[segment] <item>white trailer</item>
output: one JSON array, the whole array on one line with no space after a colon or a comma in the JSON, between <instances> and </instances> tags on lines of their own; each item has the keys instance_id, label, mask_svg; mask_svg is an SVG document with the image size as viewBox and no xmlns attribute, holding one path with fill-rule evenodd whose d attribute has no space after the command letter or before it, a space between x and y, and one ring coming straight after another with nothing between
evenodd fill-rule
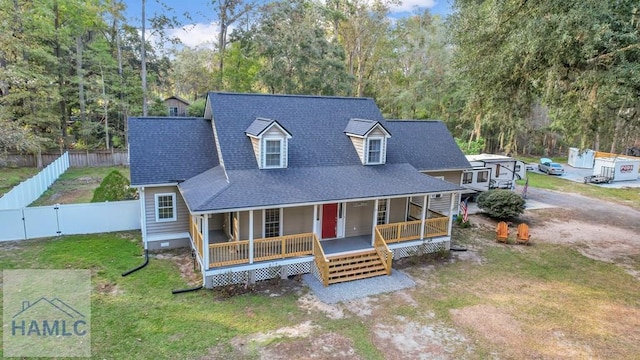
<instances>
[{"instance_id":1,"label":"white trailer","mask_svg":"<svg viewBox=\"0 0 640 360\"><path fill-rule=\"evenodd\" d=\"M619 157L600 158L602 157L595 158L593 173L593 175L604 176L611 178L614 181L638 180L639 175L640 163L640 159L635 159L621 156Z\"/></svg>"},{"instance_id":2,"label":"white trailer","mask_svg":"<svg viewBox=\"0 0 640 360\"><path fill-rule=\"evenodd\" d=\"M497 188L515 190L515 181L526 178L526 170L525 165L522 161L506 156L490 154L480 154L478 155L466 155L467 159L473 167L463 171L462 178L462 186L467 190L463 192L463 196L471 194L476 195L481 192Z\"/></svg>"},{"instance_id":3,"label":"white trailer","mask_svg":"<svg viewBox=\"0 0 640 360\"><path fill-rule=\"evenodd\" d=\"M568 165L577 168L585 168L590 169L594 167L595 158L596 152L592 150L588 149L581 151L577 148L569 148L568 161Z\"/></svg>"}]
</instances>

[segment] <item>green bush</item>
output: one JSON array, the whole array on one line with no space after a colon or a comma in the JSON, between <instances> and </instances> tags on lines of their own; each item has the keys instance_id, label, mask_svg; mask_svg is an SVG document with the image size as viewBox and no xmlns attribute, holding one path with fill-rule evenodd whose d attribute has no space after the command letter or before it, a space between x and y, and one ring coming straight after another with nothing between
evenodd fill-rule
<instances>
[{"instance_id":1,"label":"green bush","mask_svg":"<svg viewBox=\"0 0 640 360\"><path fill-rule=\"evenodd\" d=\"M102 181L99 187L95 189L91 202L118 201L136 199L136 189L130 188L130 181L117 170L112 170Z\"/></svg>"},{"instance_id":2,"label":"green bush","mask_svg":"<svg viewBox=\"0 0 640 360\"><path fill-rule=\"evenodd\" d=\"M478 207L493 218L504 219L516 218L524 212L525 206L525 200L518 194L510 190L498 189L494 189L482 193L478 196L477 201Z\"/></svg>"}]
</instances>

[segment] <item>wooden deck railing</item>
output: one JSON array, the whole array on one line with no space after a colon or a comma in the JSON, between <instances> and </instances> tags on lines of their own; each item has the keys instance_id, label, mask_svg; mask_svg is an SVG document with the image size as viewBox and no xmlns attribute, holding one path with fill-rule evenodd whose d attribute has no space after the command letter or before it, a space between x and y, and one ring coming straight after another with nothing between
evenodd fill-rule
<instances>
[{"instance_id":1,"label":"wooden deck railing","mask_svg":"<svg viewBox=\"0 0 640 360\"><path fill-rule=\"evenodd\" d=\"M379 230L376 227L375 231L375 235L374 246L377 253L383 262L387 275L391 274L393 254L388 247L386 243Z\"/></svg>"},{"instance_id":2,"label":"wooden deck railing","mask_svg":"<svg viewBox=\"0 0 640 360\"><path fill-rule=\"evenodd\" d=\"M199 232L198 228L197 223L193 221L193 217L189 217L190 226L190 230L191 238L193 239L194 243L195 246L199 254L201 259L203 258L203 235Z\"/></svg>"},{"instance_id":3,"label":"wooden deck railing","mask_svg":"<svg viewBox=\"0 0 640 360\"><path fill-rule=\"evenodd\" d=\"M421 220L403 222L379 225L376 226L376 230L379 231L382 237L387 244L420 239L420 234ZM432 217L425 220L424 238L448 235L448 223L449 219L447 216L430 210L428 214Z\"/></svg>"},{"instance_id":4,"label":"wooden deck railing","mask_svg":"<svg viewBox=\"0 0 640 360\"><path fill-rule=\"evenodd\" d=\"M304 233L271 238L259 239L254 240L253 245L254 261L261 261L311 255L313 252L314 241L315 237L313 233ZM234 241L209 245L209 253L210 267L217 267L242 264L246 264L250 262L249 254L250 246L249 240L244 240L240 241Z\"/></svg>"},{"instance_id":5,"label":"wooden deck railing","mask_svg":"<svg viewBox=\"0 0 640 360\"><path fill-rule=\"evenodd\" d=\"M313 240L313 253L315 258L315 262L320 273L320 276L325 287L329 285L328 279L329 281L329 261L326 256L318 238L314 233Z\"/></svg>"}]
</instances>

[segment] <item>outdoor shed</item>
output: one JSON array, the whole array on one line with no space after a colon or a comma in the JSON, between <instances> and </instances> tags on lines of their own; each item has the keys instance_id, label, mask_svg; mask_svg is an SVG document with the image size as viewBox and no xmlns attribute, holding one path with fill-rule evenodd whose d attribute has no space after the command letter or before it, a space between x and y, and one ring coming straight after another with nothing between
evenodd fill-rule
<instances>
[{"instance_id":1,"label":"outdoor shed","mask_svg":"<svg viewBox=\"0 0 640 360\"><path fill-rule=\"evenodd\" d=\"M615 181L637 180L639 175L640 159L633 159L629 157L617 157L601 158L595 158L593 174L596 175L602 175L612 177L614 182Z\"/></svg>"},{"instance_id":2,"label":"outdoor shed","mask_svg":"<svg viewBox=\"0 0 640 360\"><path fill-rule=\"evenodd\" d=\"M595 151L588 149L581 151L577 148L569 148L568 161L568 165L575 168L585 168L589 169L594 167L595 155Z\"/></svg>"}]
</instances>

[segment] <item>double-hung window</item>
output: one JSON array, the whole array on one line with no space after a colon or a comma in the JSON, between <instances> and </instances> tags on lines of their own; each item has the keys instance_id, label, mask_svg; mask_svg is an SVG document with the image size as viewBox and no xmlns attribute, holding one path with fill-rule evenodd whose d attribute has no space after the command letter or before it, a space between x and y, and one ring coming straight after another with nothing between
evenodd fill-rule
<instances>
[{"instance_id":1,"label":"double-hung window","mask_svg":"<svg viewBox=\"0 0 640 360\"><path fill-rule=\"evenodd\" d=\"M382 164L382 138L370 138L367 142L368 146L367 153L367 164Z\"/></svg>"},{"instance_id":2,"label":"double-hung window","mask_svg":"<svg viewBox=\"0 0 640 360\"><path fill-rule=\"evenodd\" d=\"M388 200L386 199L380 199L379 201L378 199L377 219L377 223L378 225L385 224L387 223L388 207Z\"/></svg>"},{"instance_id":3,"label":"double-hung window","mask_svg":"<svg viewBox=\"0 0 640 360\"><path fill-rule=\"evenodd\" d=\"M277 208L273 209L264 209L264 238L276 237L280 236L280 209Z\"/></svg>"},{"instance_id":4,"label":"double-hung window","mask_svg":"<svg viewBox=\"0 0 640 360\"><path fill-rule=\"evenodd\" d=\"M281 147L282 140L278 139L267 139L264 146L265 152L265 168L277 168L282 167L281 160L282 162L281 150L282 152L282 145Z\"/></svg>"},{"instance_id":5,"label":"double-hung window","mask_svg":"<svg viewBox=\"0 0 640 360\"><path fill-rule=\"evenodd\" d=\"M162 194L155 194L155 201L156 222L175 221L176 219L176 198L175 193L164 193Z\"/></svg>"}]
</instances>

